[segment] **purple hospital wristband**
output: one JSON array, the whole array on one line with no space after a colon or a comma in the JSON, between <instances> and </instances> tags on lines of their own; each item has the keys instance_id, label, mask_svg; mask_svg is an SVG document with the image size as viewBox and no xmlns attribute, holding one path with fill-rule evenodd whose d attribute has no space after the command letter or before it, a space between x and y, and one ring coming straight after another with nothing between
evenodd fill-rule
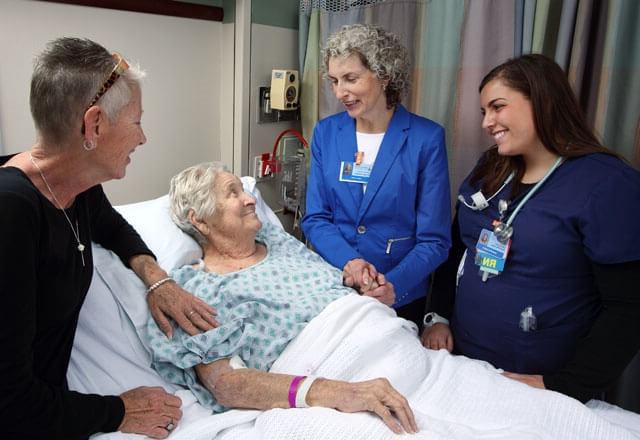
<instances>
[{"instance_id":1,"label":"purple hospital wristband","mask_svg":"<svg viewBox=\"0 0 640 440\"><path fill-rule=\"evenodd\" d=\"M291 382L288 394L288 400L290 408L296 408L296 396L298 388L300 382L306 378L306 376L295 376Z\"/></svg>"}]
</instances>

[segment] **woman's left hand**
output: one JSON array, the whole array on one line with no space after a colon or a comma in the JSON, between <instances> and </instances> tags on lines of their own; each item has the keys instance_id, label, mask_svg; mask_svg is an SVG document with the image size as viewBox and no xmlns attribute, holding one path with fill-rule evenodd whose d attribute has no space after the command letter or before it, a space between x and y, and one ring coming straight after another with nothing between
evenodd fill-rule
<instances>
[{"instance_id":1,"label":"woman's left hand","mask_svg":"<svg viewBox=\"0 0 640 440\"><path fill-rule=\"evenodd\" d=\"M412 411L406 398L395 389L385 377L371 380L353 383L323 379L317 380L311 388L307 400L311 406L323 406L336 409L343 412L350 413L365 411L376 413L392 431L397 434L418 432L418 428Z\"/></svg>"},{"instance_id":2,"label":"woman's left hand","mask_svg":"<svg viewBox=\"0 0 640 440\"><path fill-rule=\"evenodd\" d=\"M196 334L216 328L219 324L214 317L217 315L217 311L203 301L187 292L174 282L167 282L158 287L148 294L147 299L150 311L158 326L168 338L172 337L173 330L169 318L173 319L185 332L192 336Z\"/></svg>"},{"instance_id":3,"label":"woman's left hand","mask_svg":"<svg viewBox=\"0 0 640 440\"><path fill-rule=\"evenodd\" d=\"M544 384L542 375L519 374L515 373L508 372L504 372L503 375L508 378L521 382L532 387L542 389L546 389Z\"/></svg>"}]
</instances>

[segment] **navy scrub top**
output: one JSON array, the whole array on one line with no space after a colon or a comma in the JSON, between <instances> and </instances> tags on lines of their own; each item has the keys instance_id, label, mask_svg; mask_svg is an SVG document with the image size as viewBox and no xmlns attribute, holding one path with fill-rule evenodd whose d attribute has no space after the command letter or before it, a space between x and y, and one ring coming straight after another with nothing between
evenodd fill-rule
<instances>
[{"instance_id":1,"label":"navy scrub top","mask_svg":"<svg viewBox=\"0 0 640 440\"><path fill-rule=\"evenodd\" d=\"M586 335L600 311L601 303L594 279L591 263L609 264L640 260L640 174L615 157L602 154L592 154L566 161L556 170L523 207L513 222L514 232L510 251L503 273L483 282L474 261L476 244L482 228L492 229L491 222L499 217L497 206L501 198L508 199L511 188L510 184L492 200L489 207L482 211L474 211L460 205L458 211L461 237L468 253L457 291L451 325L457 350L469 357L485 360L508 371L533 374L545 374L557 371L573 357L578 339ZM525 332L519 328L520 313L530 305L537 318L537 331ZM467 199L480 188L471 187L467 177L459 192ZM511 214L526 191L510 203L505 219Z\"/></svg>"}]
</instances>

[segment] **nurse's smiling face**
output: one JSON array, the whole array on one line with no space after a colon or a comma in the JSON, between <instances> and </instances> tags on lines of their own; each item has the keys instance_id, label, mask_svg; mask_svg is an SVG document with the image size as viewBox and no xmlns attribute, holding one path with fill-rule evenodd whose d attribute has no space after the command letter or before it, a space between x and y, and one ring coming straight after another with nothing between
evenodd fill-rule
<instances>
[{"instance_id":1,"label":"nurse's smiling face","mask_svg":"<svg viewBox=\"0 0 640 440\"><path fill-rule=\"evenodd\" d=\"M505 85L501 79L497 78L486 84L480 93L481 109L483 116L482 126L493 139L498 147L498 154L506 156L525 155L539 149L542 145L535 128L533 110L530 100L523 94Z\"/></svg>"}]
</instances>

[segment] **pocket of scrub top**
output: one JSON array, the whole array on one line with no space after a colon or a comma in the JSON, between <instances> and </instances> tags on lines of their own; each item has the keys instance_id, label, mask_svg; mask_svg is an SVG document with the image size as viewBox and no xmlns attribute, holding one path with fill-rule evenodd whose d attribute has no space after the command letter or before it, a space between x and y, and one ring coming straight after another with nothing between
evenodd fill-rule
<instances>
[{"instance_id":1,"label":"pocket of scrub top","mask_svg":"<svg viewBox=\"0 0 640 440\"><path fill-rule=\"evenodd\" d=\"M518 369L522 372L527 372L533 374L545 374L557 371L565 365L568 360L572 357L582 330L578 324L571 323L552 327L540 329L534 331L526 332L521 331L518 344L519 349L516 355Z\"/></svg>"},{"instance_id":2,"label":"pocket of scrub top","mask_svg":"<svg viewBox=\"0 0 640 440\"><path fill-rule=\"evenodd\" d=\"M414 247L415 243L415 238L412 236L404 236L406 237L389 238L386 243L385 254L389 256L394 263L402 258Z\"/></svg>"}]
</instances>

